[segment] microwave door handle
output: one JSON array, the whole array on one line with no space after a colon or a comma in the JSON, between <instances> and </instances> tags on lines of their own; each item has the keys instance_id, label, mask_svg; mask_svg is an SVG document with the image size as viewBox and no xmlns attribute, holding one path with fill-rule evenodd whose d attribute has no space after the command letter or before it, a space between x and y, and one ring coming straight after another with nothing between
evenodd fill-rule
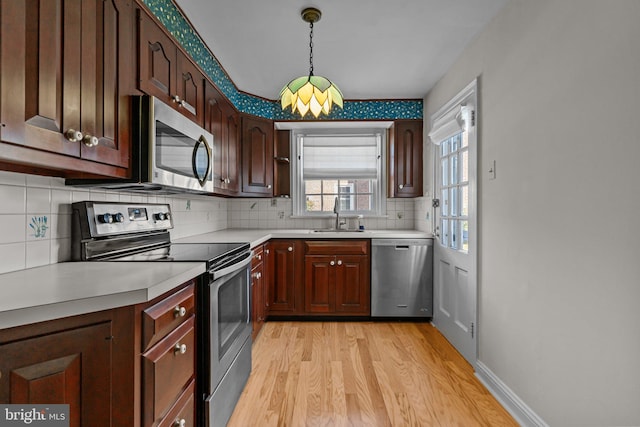
<instances>
[{"instance_id":1,"label":"microwave door handle","mask_svg":"<svg viewBox=\"0 0 640 427\"><path fill-rule=\"evenodd\" d=\"M194 176L198 181L201 187L204 187L209 177L211 171L212 157L212 152L206 139L202 134L198 139L197 143L194 145L194 149L192 155L192 168ZM198 173L197 164L197 155L200 145L204 146L206 152L207 160L207 165L206 170L203 177L201 178Z\"/></svg>"}]
</instances>

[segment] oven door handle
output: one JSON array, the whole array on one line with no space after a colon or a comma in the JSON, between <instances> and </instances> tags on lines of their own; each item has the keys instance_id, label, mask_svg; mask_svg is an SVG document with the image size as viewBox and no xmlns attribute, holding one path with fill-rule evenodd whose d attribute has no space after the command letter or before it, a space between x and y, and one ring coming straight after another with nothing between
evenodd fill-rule
<instances>
[{"instance_id":1,"label":"oven door handle","mask_svg":"<svg viewBox=\"0 0 640 427\"><path fill-rule=\"evenodd\" d=\"M251 263L252 257L253 252L248 252L245 259L237 263L219 270L214 270L212 273L213 279L215 280L235 272L241 270Z\"/></svg>"}]
</instances>

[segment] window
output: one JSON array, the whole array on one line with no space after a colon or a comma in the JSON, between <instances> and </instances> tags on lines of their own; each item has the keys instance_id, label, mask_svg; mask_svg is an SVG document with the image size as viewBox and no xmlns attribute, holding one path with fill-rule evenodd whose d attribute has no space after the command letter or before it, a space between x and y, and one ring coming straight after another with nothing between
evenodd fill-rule
<instances>
[{"instance_id":1,"label":"window","mask_svg":"<svg viewBox=\"0 0 640 427\"><path fill-rule=\"evenodd\" d=\"M441 143L439 148L440 168L440 230L442 245L462 251L468 251L469 242L468 238L469 224L468 220L469 212L469 190L468 167L469 149L467 132L462 132L448 138Z\"/></svg>"},{"instance_id":2,"label":"window","mask_svg":"<svg viewBox=\"0 0 640 427\"><path fill-rule=\"evenodd\" d=\"M451 106L445 106L443 113L437 115L432 121L432 129L428 136L435 145L435 154L436 184L435 193L439 203L439 209L435 225L435 232L439 237L441 245L460 252L469 252L470 238L470 207L471 188L470 183L470 136L469 129L475 125L475 112L472 100L475 93L475 84L457 96L462 99L455 99L450 102Z\"/></svg>"},{"instance_id":3,"label":"window","mask_svg":"<svg viewBox=\"0 0 640 427\"><path fill-rule=\"evenodd\" d=\"M334 205L337 197L341 214L361 214L371 216L384 215L383 154L383 147L386 129L350 131L343 129L337 131L329 131L309 133L302 131L294 134L295 143L293 171L296 177L293 181L294 215L303 216L318 216L333 215Z\"/></svg>"}]
</instances>

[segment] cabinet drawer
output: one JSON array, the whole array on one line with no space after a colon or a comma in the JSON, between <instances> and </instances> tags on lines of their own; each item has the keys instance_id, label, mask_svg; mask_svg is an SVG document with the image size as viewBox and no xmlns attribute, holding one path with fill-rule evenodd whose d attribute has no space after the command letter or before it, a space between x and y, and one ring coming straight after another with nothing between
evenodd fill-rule
<instances>
[{"instance_id":1,"label":"cabinet drawer","mask_svg":"<svg viewBox=\"0 0 640 427\"><path fill-rule=\"evenodd\" d=\"M184 322L195 313L194 283L193 282L186 287L148 308L143 311L142 316L142 345L143 351L146 350L161 339L168 333Z\"/></svg>"},{"instance_id":2,"label":"cabinet drawer","mask_svg":"<svg viewBox=\"0 0 640 427\"><path fill-rule=\"evenodd\" d=\"M195 356L195 317L191 316L181 325L154 346L143 355L143 398L145 403L144 408L144 426L150 426L162 418L167 411L174 403L180 393L194 376Z\"/></svg>"},{"instance_id":3,"label":"cabinet drawer","mask_svg":"<svg viewBox=\"0 0 640 427\"><path fill-rule=\"evenodd\" d=\"M262 245L254 248L253 249L254 254L252 259L252 263L251 265L252 269L258 266L263 262L264 254L264 249Z\"/></svg>"},{"instance_id":4,"label":"cabinet drawer","mask_svg":"<svg viewBox=\"0 0 640 427\"><path fill-rule=\"evenodd\" d=\"M186 427L195 427L195 403L194 399L195 385L194 379L183 392L164 418L158 425L158 427L174 427L183 425Z\"/></svg>"},{"instance_id":5,"label":"cabinet drawer","mask_svg":"<svg viewBox=\"0 0 640 427\"><path fill-rule=\"evenodd\" d=\"M308 241L305 241L305 254L334 255L332 254L364 255L368 254L369 241L365 240L330 240L326 241L318 240L312 240Z\"/></svg>"}]
</instances>

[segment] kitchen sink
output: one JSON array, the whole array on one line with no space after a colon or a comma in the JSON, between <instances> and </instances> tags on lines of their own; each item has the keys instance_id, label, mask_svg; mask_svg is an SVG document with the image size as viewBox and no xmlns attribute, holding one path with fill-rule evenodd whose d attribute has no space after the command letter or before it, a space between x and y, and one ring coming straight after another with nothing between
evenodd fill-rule
<instances>
[{"instance_id":1,"label":"kitchen sink","mask_svg":"<svg viewBox=\"0 0 640 427\"><path fill-rule=\"evenodd\" d=\"M364 232L364 230L354 229L335 229L332 228L328 229L315 229L310 232L313 233L321 233L328 232L347 233L353 233Z\"/></svg>"}]
</instances>

